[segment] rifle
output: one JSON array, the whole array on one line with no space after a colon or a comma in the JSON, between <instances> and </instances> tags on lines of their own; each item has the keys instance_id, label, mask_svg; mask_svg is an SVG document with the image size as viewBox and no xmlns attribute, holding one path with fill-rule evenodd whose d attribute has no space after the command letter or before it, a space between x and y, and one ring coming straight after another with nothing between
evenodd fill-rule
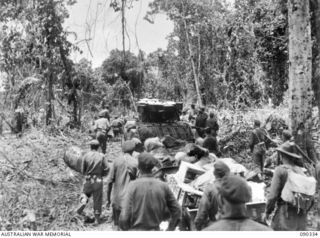
<instances>
[{"instance_id":1,"label":"rifle","mask_svg":"<svg viewBox=\"0 0 320 238\"><path fill-rule=\"evenodd\" d=\"M314 161L310 159L308 155L296 144L296 147L301 154L302 154L304 158L306 158L308 163L303 165L306 167L304 168L306 168L310 175L314 176L314 170L315 166L316 166Z\"/></svg>"},{"instance_id":2,"label":"rifle","mask_svg":"<svg viewBox=\"0 0 320 238\"><path fill-rule=\"evenodd\" d=\"M309 158L307 154L296 144L296 147L298 150L303 156L304 157L306 158L308 162L314 166L315 166L315 162Z\"/></svg>"}]
</instances>

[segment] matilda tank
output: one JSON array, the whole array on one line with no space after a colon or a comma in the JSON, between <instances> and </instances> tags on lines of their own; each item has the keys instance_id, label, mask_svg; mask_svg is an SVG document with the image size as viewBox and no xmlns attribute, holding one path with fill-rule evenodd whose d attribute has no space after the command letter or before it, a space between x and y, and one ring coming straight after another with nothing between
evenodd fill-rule
<instances>
[{"instance_id":1,"label":"matilda tank","mask_svg":"<svg viewBox=\"0 0 320 238\"><path fill-rule=\"evenodd\" d=\"M194 142L194 137L192 132L191 127L187 122L180 121L180 116L182 112L183 104L178 102L169 101L165 101L157 99L142 99L137 102L138 118L136 122L134 128L138 138L143 142L148 138L157 137L161 139L168 137L187 142Z\"/></svg>"}]
</instances>

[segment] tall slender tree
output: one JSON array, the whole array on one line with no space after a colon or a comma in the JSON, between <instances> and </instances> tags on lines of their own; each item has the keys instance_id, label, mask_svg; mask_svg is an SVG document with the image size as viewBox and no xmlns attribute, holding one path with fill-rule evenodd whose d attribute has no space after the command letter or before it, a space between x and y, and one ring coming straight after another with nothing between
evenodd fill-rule
<instances>
[{"instance_id":1,"label":"tall slender tree","mask_svg":"<svg viewBox=\"0 0 320 238\"><path fill-rule=\"evenodd\" d=\"M312 88L312 50L311 35L309 11L309 1L293 0L289 0L288 5L289 40L289 82L290 108L291 128L295 136L302 125L308 133L311 127L312 105L312 99L313 95Z\"/></svg>"},{"instance_id":2,"label":"tall slender tree","mask_svg":"<svg viewBox=\"0 0 320 238\"><path fill-rule=\"evenodd\" d=\"M312 78L313 88L315 96L316 104L318 107L319 115L320 117L320 66L319 68L320 62L320 0L312 0L310 1L311 19L311 27L313 38L312 59Z\"/></svg>"}]
</instances>

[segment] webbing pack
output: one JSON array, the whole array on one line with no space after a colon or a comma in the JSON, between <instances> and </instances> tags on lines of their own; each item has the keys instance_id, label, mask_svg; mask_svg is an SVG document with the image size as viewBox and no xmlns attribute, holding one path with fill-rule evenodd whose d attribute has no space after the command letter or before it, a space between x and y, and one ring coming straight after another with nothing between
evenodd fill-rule
<instances>
[{"instance_id":1,"label":"webbing pack","mask_svg":"<svg viewBox=\"0 0 320 238\"><path fill-rule=\"evenodd\" d=\"M288 172L287 180L285 184L281 194L281 198L292 206L297 208L297 213L301 210L308 211L312 206L314 202L314 197L316 190L316 181L314 177L308 176L304 174L300 168L295 171L289 167L287 170Z\"/></svg>"}]
</instances>

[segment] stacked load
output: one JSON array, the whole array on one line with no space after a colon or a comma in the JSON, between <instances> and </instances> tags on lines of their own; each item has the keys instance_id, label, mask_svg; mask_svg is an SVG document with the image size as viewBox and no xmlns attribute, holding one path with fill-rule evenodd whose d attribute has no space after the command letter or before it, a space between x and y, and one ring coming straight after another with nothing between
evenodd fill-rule
<instances>
[{"instance_id":1,"label":"stacked load","mask_svg":"<svg viewBox=\"0 0 320 238\"><path fill-rule=\"evenodd\" d=\"M65 151L63 158L64 161L69 168L79 173L83 173L83 156L88 152L87 150L83 150L80 148L76 146L72 146L68 148ZM107 160L107 157L104 157L104 160ZM108 163L107 161L106 163Z\"/></svg>"},{"instance_id":2,"label":"stacked load","mask_svg":"<svg viewBox=\"0 0 320 238\"><path fill-rule=\"evenodd\" d=\"M214 173L214 168L213 163L211 163L204 167L207 171L192 182L192 186L195 188L203 191L208 184L211 183L215 180ZM236 174L240 176L245 177L248 172L246 168L242 165L238 163L234 160L231 158L220 158L222 159L217 159L215 162L219 160L220 161L224 162L229 168L231 173Z\"/></svg>"},{"instance_id":3,"label":"stacked load","mask_svg":"<svg viewBox=\"0 0 320 238\"><path fill-rule=\"evenodd\" d=\"M247 177L250 173L244 166L238 163L233 158L218 158L213 154L205 153L201 147L188 145L186 150L189 150L189 153L183 152L178 152L174 158L180 161L180 165L179 170L174 174L167 175L167 181L174 194L181 205L190 213L197 212L203 192L207 186L215 180L214 171L214 163L218 161L224 162L229 168L231 173L236 174L242 177ZM261 221L266 202L265 199L265 184L251 181L247 181L252 190L252 201L247 204L248 213L254 220ZM196 157L200 155L200 159Z\"/></svg>"},{"instance_id":4,"label":"stacked load","mask_svg":"<svg viewBox=\"0 0 320 238\"><path fill-rule=\"evenodd\" d=\"M160 172L164 175L168 173L174 173L178 170L180 162L187 162L197 165L195 166L203 167L213 163L217 158L214 154L209 153L207 149L201 147L194 144L187 144L186 146L184 141L176 140L169 136L167 136L160 140L161 139L157 137L149 138L144 142L144 147L146 151L154 155L155 158L159 160L160 167L157 173Z\"/></svg>"},{"instance_id":5,"label":"stacked load","mask_svg":"<svg viewBox=\"0 0 320 238\"><path fill-rule=\"evenodd\" d=\"M75 146L71 146L73 147L68 148L65 152L63 159L67 166L73 170L80 173L82 172L82 158L85 153L81 148Z\"/></svg>"}]
</instances>

